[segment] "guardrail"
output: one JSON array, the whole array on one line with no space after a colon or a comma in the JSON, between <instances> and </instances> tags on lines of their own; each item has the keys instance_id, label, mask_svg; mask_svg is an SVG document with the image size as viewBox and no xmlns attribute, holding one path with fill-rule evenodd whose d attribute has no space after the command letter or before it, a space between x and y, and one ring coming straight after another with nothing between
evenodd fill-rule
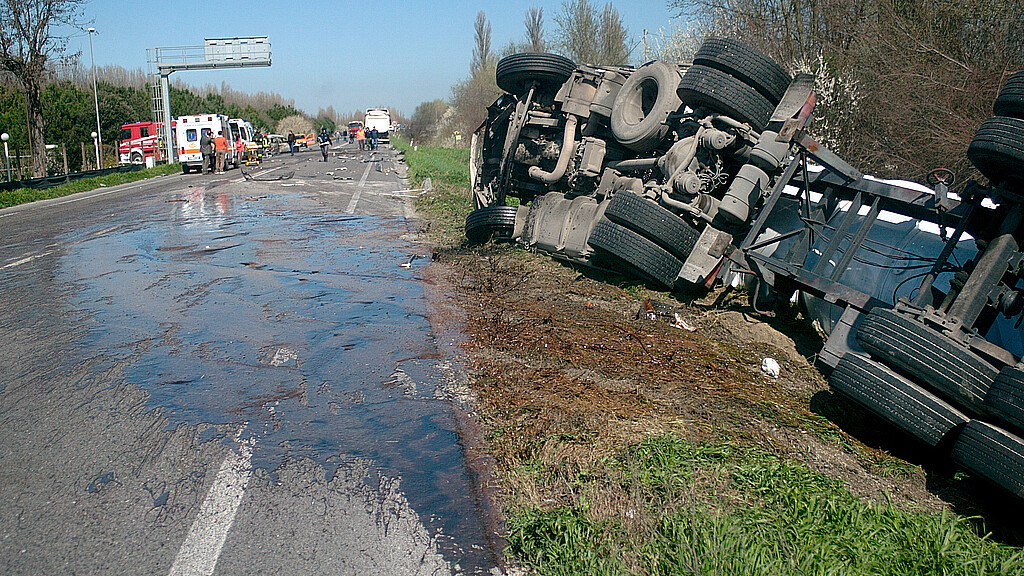
<instances>
[{"instance_id":1,"label":"guardrail","mask_svg":"<svg viewBox=\"0 0 1024 576\"><path fill-rule=\"evenodd\" d=\"M0 191L8 191L23 188L29 188L39 190L53 187L77 180L104 176L115 173L130 172L136 171L146 168L141 164L128 164L115 167L84 171L64 175L18 180L10 182L0 182Z\"/></svg>"}]
</instances>

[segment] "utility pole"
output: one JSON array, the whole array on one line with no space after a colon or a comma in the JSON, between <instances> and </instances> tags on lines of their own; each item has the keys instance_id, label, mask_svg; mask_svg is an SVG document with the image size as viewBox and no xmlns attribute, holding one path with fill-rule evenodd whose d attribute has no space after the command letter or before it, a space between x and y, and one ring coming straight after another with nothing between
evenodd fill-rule
<instances>
[{"instance_id":1,"label":"utility pole","mask_svg":"<svg viewBox=\"0 0 1024 576\"><path fill-rule=\"evenodd\" d=\"M92 36L97 31L92 27L88 28L90 47L90 53L92 65L92 75L96 121L97 157L97 168L102 168L102 140L99 111L98 106L98 100L95 65Z\"/></svg>"}]
</instances>

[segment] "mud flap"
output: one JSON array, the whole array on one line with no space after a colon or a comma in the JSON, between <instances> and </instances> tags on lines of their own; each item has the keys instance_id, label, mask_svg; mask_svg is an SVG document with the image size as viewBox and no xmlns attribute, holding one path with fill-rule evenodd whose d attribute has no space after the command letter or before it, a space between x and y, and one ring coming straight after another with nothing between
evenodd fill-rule
<instances>
[{"instance_id":1,"label":"mud flap","mask_svg":"<svg viewBox=\"0 0 1024 576\"><path fill-rule=\"evenodd\" d=\"M706 226L700 236L694 248L686 260L679 274L678 278L693 284L699 284L703 282L715 273L727 248L731 244L733 237L729 234L715 229L710 226Z\"/></svg>"}]
</instances>

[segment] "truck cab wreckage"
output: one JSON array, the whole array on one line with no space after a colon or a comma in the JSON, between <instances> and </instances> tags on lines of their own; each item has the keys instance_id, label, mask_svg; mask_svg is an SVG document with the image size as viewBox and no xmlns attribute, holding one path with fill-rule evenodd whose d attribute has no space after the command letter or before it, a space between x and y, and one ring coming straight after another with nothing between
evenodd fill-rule
<instances>
[{"instance_id":1,"label":"truck cab wreckage","mask_svg":"<svg viewBox=\"0 0 1024 576\"><path fill-rule=\"evenodd\" d=\"M554 54L514 54L498 63L496 81L505 92L489 107L487 120L473 136L471 166L474 210L465 219L468 240L513 242L555 258L635 277L669 290L683 285L750 284L755 305L788 300L800 301L828 336L818 360L828 369L833 389L1019 498L1024 498L1024 355L1019 329L1024 313L1024 71L1011 76L968 149L968 156L989 183L969 182L953 191L954 174L940 168L929 175L930 188L907 182L887 182L867 177L814 139L810 132L816 100L811 75L791 76L775 62L738 41L712 37L701 46L690 66L654 60L637 68L579 65Z\"/></svg>"}]
</instances>

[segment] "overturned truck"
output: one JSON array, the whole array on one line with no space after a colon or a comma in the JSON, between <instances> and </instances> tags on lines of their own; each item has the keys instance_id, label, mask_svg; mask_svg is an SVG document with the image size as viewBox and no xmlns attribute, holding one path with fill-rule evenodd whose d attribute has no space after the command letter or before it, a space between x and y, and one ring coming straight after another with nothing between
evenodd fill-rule
<instances>
[{"instance_id":1,"label":"overturned truck","mask_svg":"<svg viewBox=\"0 0 1024 576\"><path fill-rule=\"evenodd\" d=\"M981 124L967 155L989 183L971 181L954 190L954 174L941 168L929 174L928 186L868 178L816 141L809 131L816 100L812 75L790 76L780 65L738 41L714 37L703 42L690 66L655 60L636 68L580 65L554 54L516 54L499 61L496 81L505 92L489 107L487 120L473 136L471 168L474 208L465 221L469 241L510 241L563 260L633 276L669 290L688 284L709 287L719 282L750 285L755 306L797 299L829 336L818 359L829 371L833 389L1020 498L1024 498L1024 357L1019 328L1024 310L1024 227L1024 71L1011 76L997 98L993 117Z\"/></svg>"}]
</instances>

